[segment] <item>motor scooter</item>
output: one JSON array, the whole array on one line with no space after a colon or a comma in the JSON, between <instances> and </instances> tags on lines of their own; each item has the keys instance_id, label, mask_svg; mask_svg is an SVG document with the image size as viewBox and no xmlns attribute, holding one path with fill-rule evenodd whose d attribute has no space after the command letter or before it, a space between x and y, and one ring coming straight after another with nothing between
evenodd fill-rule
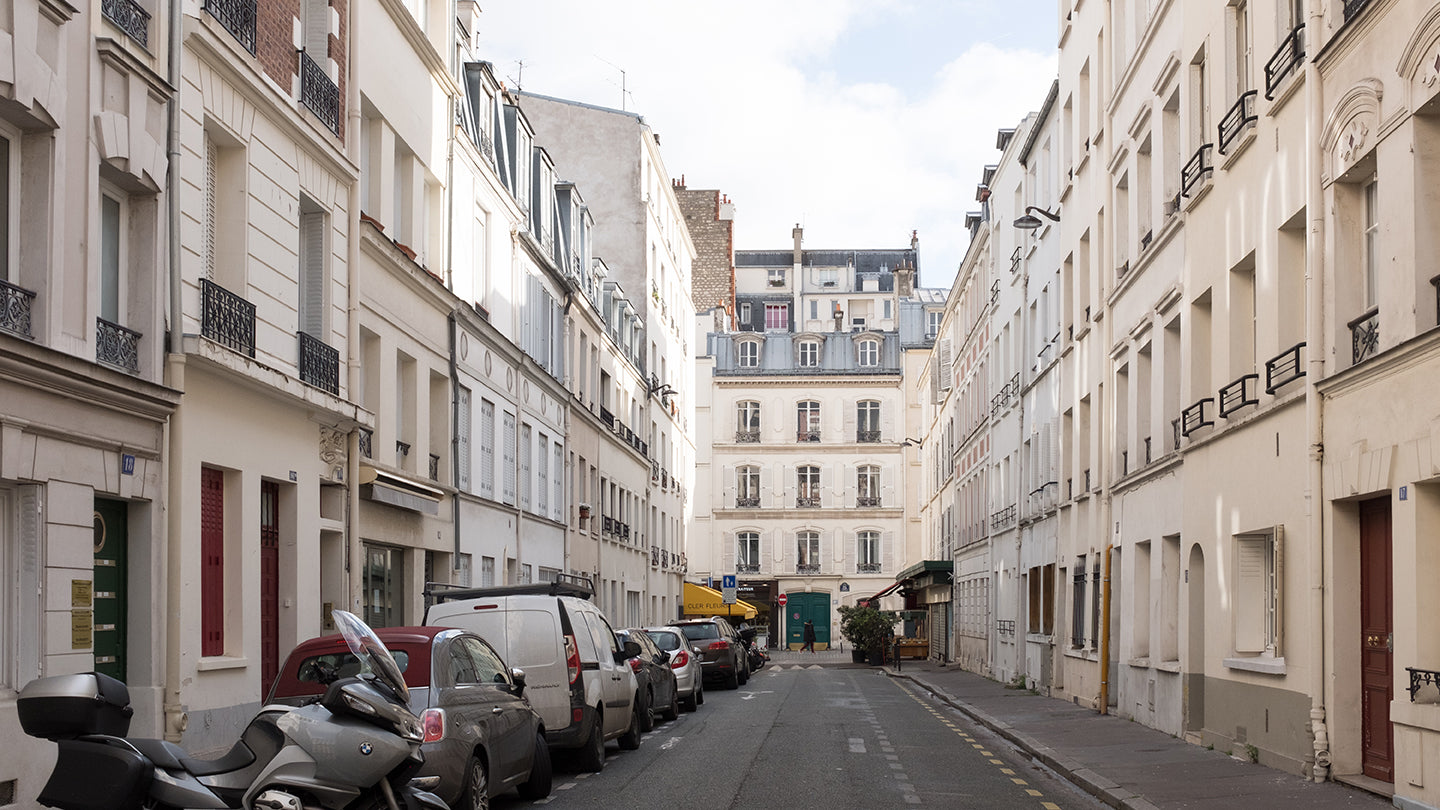
<instances>
[{"instance_id":1,"label":"motor scooter","mask_svg":"<svg viewBox=\"0 0 1440 810\"><path fill-rule=\"evenodd\" d=\"M738 631L745 646L750 672L759 671L769 660L769 655L754 641L758 630L748 627Z\"/></svg>"},{"instance_id":2,"label":"motor scooter","mask_svg":"<svg viewBox=\"0 0 1440 810\"><path fill-rule=\"evenodd\" d=\"M216 760L195 759L173 742L125 737L133 711L124 683L95 672L39 678L25 686L17 697L17 712L25 734L58 743L57 762L38 799L41 804L63 810L177 810L181 808L270 810L447 810L444 802L412 778L423 763L421 722L408 707L408 689L396 660L363 621L346 611L334 610L334 619L360 666L360 675L335 680L318 703L298 708L273 706L262 708L230 751Z\"/></svg>"}]
</instances>

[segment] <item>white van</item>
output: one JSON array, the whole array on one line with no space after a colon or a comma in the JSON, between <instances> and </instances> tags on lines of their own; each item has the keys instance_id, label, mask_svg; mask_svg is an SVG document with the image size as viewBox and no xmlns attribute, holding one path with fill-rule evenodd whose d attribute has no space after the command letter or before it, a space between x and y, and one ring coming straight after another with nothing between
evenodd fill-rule
<instances>
[{"instance_id":1,"label":"white van","mask_svg":"<svg viewBox=\"0 0 1440 810\"><path fill-rule=\"evenodd\" d=\"M638 749L641 734L637 683L626 660L640 653L633 641L622 646L605 616L590 600L594 590L587 579L562 575L556 582L479 588L454 588L434 584L425 592L435 602L426 610L425 625L460 628L479 634L500 652L507 665L524 670L526 678L525 694L543 721L545 737L552 750L573 749L581 769L598 772L604 767L604 743L615 738L624 749Z\"/></svg>"}]
</instances>

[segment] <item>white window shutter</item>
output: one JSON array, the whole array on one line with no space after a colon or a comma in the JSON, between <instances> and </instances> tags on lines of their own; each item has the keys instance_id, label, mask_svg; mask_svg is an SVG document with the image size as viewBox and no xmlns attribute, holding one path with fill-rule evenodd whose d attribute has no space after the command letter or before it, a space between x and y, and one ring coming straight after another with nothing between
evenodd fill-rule
<instances>
[{"instance_id":1,"label":"white window shutter","mask_svg":"<svg viewBox=\"0 0 1440 810\"><path fill-rule=\"evenodd\" d=\"M1272 555L1272 575L1271 592L1273 599L1271 604L1273 628L1274 646L1273 654L1278 657L1284 654L1283 636L1284 618L1284 525L1276 525L1273 530Z\"/></svg>"},{"instance_id":2,"label":"white window shutter","mask_svg":"<svg viewBox=\"0 0 1440 810\"><path fill-rule=\"evenodd\" d=\"M884 531L881 536L881 542L880 557L883 567L883 572L892 576L897 573L896 566L895 531Z\"/></svg>"},{"instance_id":3,"label":"white window shutter","mask_svg":"<svg viewBox=\"0 0 1440 810\"><path fill-rule=\"evenodd\" d=\"M842 405L843 415L843 434L842 441L847 442L854 442L857 438L857 413L858 403L854 402L847 402Z\"/></svg>"},{"instance_id":4,"label":"white window shutter","mask_svg":"<svg viewBox=\"0 0 1440 810\"><path fill-rule=\"evenodd\" d=\"M469 389L460 386L457 392L457 415L456 434L458 465L456 485L461 491L469 491L471 470L471 397Z\"/></svg>"},{"instance_id":5,"label":"white window shutter","mask_svg":"<svg viewBox=\"0 0 1440 810\"><path fill-rule=\"evenodd\" d=\"M723 483L721 505L723 509L733 506L738 493L738 483L739 467L732 465L725 465L722 469L722 479Z\"/></svg>"},{"instance_id":6,"label":"white window shutter","mask_svg":"<svg viewBox=\"0 0 1440 810\"><path fill-rule=\"evenodd\" d=\"M846 550L854 544L854 533L843 529L835 529L832 533L831 545L832 549L832 559L838 564L844 564L846 557ZM845 566L841 571L848 569L853 570L853 566Z\"/></svg>"},{"instance_id":7,"label":"white window shutter","mask_svg":"<svg viewBox=\"0 0 1440 810\"><path fill-rule=\"evenodd\" d=\"M723 533L720 567L722 572L734 572L736 569L736 558L737 560L736 548L737 538L735 533L727 531Z\"/></svg>"},{"instance_id":8,"label":"white window shutter","mask_svg":"<svg viewBox=\"0 0 1440 810\"><path fill-rule=\"evenodd\" d=\"M205 140L203 235L203 272L206 279L214 281L215 273L217 199L218 147L207 133Z\"/></svg>"},{"instance_id":9,"label":"white window shutter","mask_svg":"<svg viewBox=\"0 0 1440 810\"><path fill-rule=\"evenodd\" d=\"M304 47L307 54L324 70L329 55L328 41L329 37L330 10L327 0L303 0L304 26Z\"/></svg>"},{"instance_id":10,"label":"white window shutter","mask_svg":"<svg viewBox=\"0 0 1440 810\"><path fill-rule=\"evenodd\" d=\"M1266 639L1266 621L1270 602L1266 597L1267 581L1266 572L1267 564L1265 543L1259 538L1247 537L1238 539L1237 546L1236 577L1234 615L1235 651L1242 653L1259 653L1264 651Z\"/></svg>"},{"instance_id":11,"label":"white window shutter","mask_svg":"<svg viewBox=\"0 0 1440 810\"><path fill-rule=\"evenodd\" d=\"M324 340L324 298L325 284L324 241L325 215L319 211L300 214L299 229L299 253L300 311L299 324L300 330L320 340Z\"/></svg>"}]
</instances>

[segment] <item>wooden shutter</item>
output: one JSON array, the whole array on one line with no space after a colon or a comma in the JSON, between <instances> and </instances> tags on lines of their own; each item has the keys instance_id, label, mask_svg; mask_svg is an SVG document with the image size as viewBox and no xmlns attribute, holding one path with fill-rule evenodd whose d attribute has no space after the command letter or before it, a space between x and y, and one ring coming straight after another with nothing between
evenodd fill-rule
<instances>
[{"instance_id":1,"label":"wooden shutter","mask_svg":"<svg viewBox=\"0 0 1440 810\"><path fill-rule=\"evenodd\" d=\"M1237 551L1234 617L1235 651L1243 653L1259 653L1264 651L1266 640L1266 621L1269 610L1269 600L1266 593L1268 584L1267 569L1268 565L1266 544L1262 538L1255 536L1237 538Z\"/></svg>"},{"instance_id":2,"label":"wooden shutter","mask_svg":"<svg viewBox=\"0 0 1440 810\"><path fill-rule=\"evenodd\" d=\"M319 212L301 213L299 225L299 289L300 330L315 338L323 340L324 291L325 287L324 240L325 215Z\"/></svg>"},{"instance_id":3,"label":"wooden shutter","mask_svg":"<svg viewBox=\"0 0 1440 810\"><path fill-rule=\"evenodd\" d=\"M204 194L203 211L203 274L206 279L214 281L215 274L217 199L217 178L219 155L217 146L207 133L205 137Z\"/></svg>"},{"instance_id":4,"label":"wooden shutter","mask_svg":"<svg viewBox=\"0 0 1440 810\"><path fill-rule=\"evenodd\" d=\"M202 467L201 494L201 589L202 656L219 656L225 653L224 622L224 564L225 560L224 537L224 476L220 470Z\"/></svg>"},{"instance_id":5,"label":"wooden shutter","mask_svg":"<svg viewBox=\"0 0 1440 810\"><path fill-rule=\"evenodd\" d=\"M326 69L326 61L329 56L329 25L330 21L329 6L327 0L303 0L304 47L306 52L322 69Z\"/></svg>"},{"instance_id":6,"label":"wooden shutter","mask_svg":"<svg viewBox=\"0 0 1440 810\"><path fill-rule=\"evenodd\" d=\"M1276 525L1273 530L1273 536L1271 548L1272 558L1271 569L1272 573L1271 590L1272 598L1271 605L1273 628L1274 655L1279 657L1284 655L1283 635L1284 619L1284 525Z\"/></svg>"},{"instance_id":7,"label":"wooden shutter","mask_svg":"<svg viewBox=\"0 0 1440 810\"><path fill-rule=\"evenodd\" d=\"M456 439L458 460L457 485L462 491L469 491L471 470L471 393L468 388L459 387L457 391Z\"/></svg>"}]
</instances>

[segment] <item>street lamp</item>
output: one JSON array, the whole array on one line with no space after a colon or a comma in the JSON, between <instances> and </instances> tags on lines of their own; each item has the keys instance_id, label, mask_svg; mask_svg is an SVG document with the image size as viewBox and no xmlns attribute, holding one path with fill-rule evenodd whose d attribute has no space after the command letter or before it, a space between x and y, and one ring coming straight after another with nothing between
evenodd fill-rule
<instances>
[{"instance_id":1,"label":"street lamp","mask_svg":"<svg viewBox=\"0 0 1440 810\"><path fill-rule=\"evenodd\" d=\"M1013 226L1018 229L1033 230L1042 226L1042 221L1033 214L1038 213L1053 222L1060 222L1059 214L1037 206L1026 206L1024 214L1013 221Z\"/></svg>"}]
</instances>

